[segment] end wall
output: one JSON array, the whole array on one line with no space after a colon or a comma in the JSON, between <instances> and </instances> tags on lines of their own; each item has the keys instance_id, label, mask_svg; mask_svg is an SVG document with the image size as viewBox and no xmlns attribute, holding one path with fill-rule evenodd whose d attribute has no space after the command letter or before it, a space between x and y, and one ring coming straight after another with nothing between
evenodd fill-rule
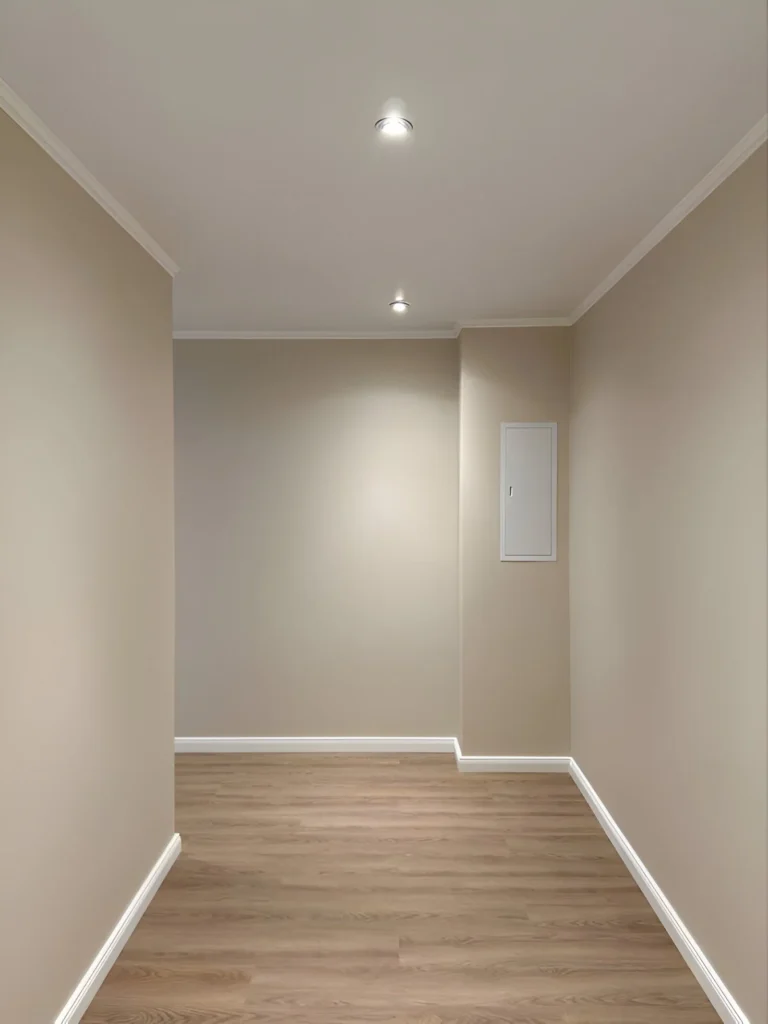
<instances>
[{"instance_id":1,"label":"end wall","mask_svg":"<svg viewBox=\"0 0 768 1024\"><path fill-rule=\"evenodd\" d=\"M458 370L455 340L297 341L179 341L175 350L177 437L178 648L177 733L186 736L451 736L459 730L457 599Z\"/></svg>"},{"instance_id":2,"label":"end wall","mask_svg":"<svg viewBox=\"0 0 768 1024\"><path fill-rule=\"evenodd\" d=\"M170 839L173 831L173 520L171 280L163 269L7 116L0 111L0 621L0 776L3 794L0 851L0 1020L11 1024L47 1024L54 1020Z\"/></svg>"}]
</instances>

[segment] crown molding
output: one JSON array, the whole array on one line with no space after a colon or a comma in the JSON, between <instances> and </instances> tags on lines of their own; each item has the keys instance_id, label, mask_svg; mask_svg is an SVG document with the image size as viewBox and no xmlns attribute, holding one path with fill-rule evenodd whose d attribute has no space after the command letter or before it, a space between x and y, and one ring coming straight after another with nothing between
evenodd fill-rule
<instances>
[{"instance_id":1,"label":"crown molding","mask_svg":"<svg viewBox=\"0 0 768 1024\"><path fill-rule=\"evenodd\" d=\"M485 320L457 323L450 328L411 330L406 329L383 331L357 331L335 330L318 331L306 330L284 331L175 330L173 336L177 340L385 340L456 339L464 328L564 327L572 325L569 317L551 317L547 318L528 318Z\"/></svg>"},{"instance_id":2,"label":"crown molding","mask_svg":"<svg viewBox=\"0 0 768 1024\"><path fill-rule=\"evenodd\" d=\"M132 237L173 277L180 268L128 211L97 180L74 154L9 86L5 81L0 78L0 108L17 124Z\"/></svg>"},{"instance_id":3,"label":"crown molding","mask_svg":"<svg viewBox=\"0 0 768 1024\"><path fill-rule=\"evenodd\" d=\"M629 253L599 285L575 308L569 319L571 324L575 323L612 288L721 184L749 158L768 138L768 115L765 115L715 166Z\"/></svg>"},{"instance_id":4,"label":"crown molding","mask_svg":"<svg viewBox=\"0 0 768 1024\"><path fill-rule=\"evenodd\" d=\"M317 331L307 330L285 331L238 331L216 330L176 330L173 334L174 340L363 340L388 340L455 339L458 335L458 329L452 329L372 331Z\"/></svg>"},{"instance_id":5,"label":"crown molding","mask_svg":"<svg viewBox=\"0 0 768 1024\"><path fill-rule=\"evenodd\" d=\"M567 327L572 325L572 319L567 316L516 318L504 319L481 319L472 321L460 322L459 330L470 328L514 328L537 327Z\"/></svg>"}]
</instances>

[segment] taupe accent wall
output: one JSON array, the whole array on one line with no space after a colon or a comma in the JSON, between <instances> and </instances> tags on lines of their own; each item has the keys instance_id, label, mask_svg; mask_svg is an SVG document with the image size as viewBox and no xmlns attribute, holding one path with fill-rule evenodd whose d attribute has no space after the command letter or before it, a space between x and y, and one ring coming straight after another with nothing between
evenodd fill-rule
<instances>
[{"instance_id":1,"label":"taupe accent wall","mask_svg":"<svg viewBox=\"0 0 768 1024\"><path fill-rule=\"evenodd\" d=\"M459 721L457 549L458 434L458 368L456 340L328 341L178 341L175 346L178 609L177 734L191 736L456 735Z\"/></svg>"},{"instance_id":2,"label":"taupe accent wall","mask_svg":"<svg viewBox=\"0 0 768 1024\"><path fill-rule=\"evenodd\" d=\"M621 828L752 1022L766 1022L767 907L766 731L766 384L767 306L766 147L760 149L577 323L573 367L571 534L572 729L574 755Z\"/></svg>"},{"instance_id":3,"label":"taupe accent wall","mask_svg":"<svg viewBox=\"0 0 768 1024\"><path fill-rule=\"evenodd\" d=\"M0 775L3 795L0 853L0 1020L9 1024L51 1024L173 834L173 526L171 280L163 269L7 116L0 112L0 703Z\"/></svg>"},{"instance_id":4,"label":"taupe accent wall","mask_svg":"<svg viewBox=\"0 0 768 1024\"><path fill-rule=\"evenodd\" d=\"M570 330L562 328L515 328L511 329L465 329L460 335L460 576L462 708L461 743L464 754L563 756L569 754L568 470ZM557 562L501 562L500 557L500 423L505 422L556 422L558 426L558 517Z\"/></svg>"}]
</instances>

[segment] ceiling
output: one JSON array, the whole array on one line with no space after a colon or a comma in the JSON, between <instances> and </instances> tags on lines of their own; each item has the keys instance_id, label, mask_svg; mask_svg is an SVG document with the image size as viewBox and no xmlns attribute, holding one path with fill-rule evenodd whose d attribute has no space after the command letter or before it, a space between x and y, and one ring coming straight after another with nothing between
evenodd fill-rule
<instances>
[{"instance_id":1,"label":"ceiling","mask_svg":"<svg viewBox=\"0 0 768 1024\"><path fill-rule=\"evenodd\" d=\"M182 268L174 283L175 324L178 330L372 332L404 327L427 331L478 320L567 316L760 119L766 112L766 7L762 0L0 0L0 75ZM394 104L416 127L404 141L386 140L372 126ZM401 318L387 308L398 289L412 303Z\"/></svg>"}]
</instances>

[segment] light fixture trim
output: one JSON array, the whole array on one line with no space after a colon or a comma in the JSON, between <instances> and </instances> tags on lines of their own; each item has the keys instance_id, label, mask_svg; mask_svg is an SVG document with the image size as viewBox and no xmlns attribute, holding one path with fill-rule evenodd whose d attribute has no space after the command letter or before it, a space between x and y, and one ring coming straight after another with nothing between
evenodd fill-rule
<instances>
[{"instance_id":1,"label":"light fixture trim","mask_svg":"<svg viewBox=\"0 0 768 1024\"><path fill-rule=\"evenodd\" d=\"M413 123L406 118L398 115L388 115L381 118L375 122L375 129L385 135L392 137L402 137L413 131Z\"/></svg>"},{"instance_id":2,"label":"light fixture trim","mask_svg":"<svg viewBox=\"0 0 768 1024\"><path fill-rule=\"evenodd\" d=\"M410 306L410 303L401 298L397 298L390 302L389 305L393 312L401 314L406 313Z\"/></svg>"}]
</instances>

